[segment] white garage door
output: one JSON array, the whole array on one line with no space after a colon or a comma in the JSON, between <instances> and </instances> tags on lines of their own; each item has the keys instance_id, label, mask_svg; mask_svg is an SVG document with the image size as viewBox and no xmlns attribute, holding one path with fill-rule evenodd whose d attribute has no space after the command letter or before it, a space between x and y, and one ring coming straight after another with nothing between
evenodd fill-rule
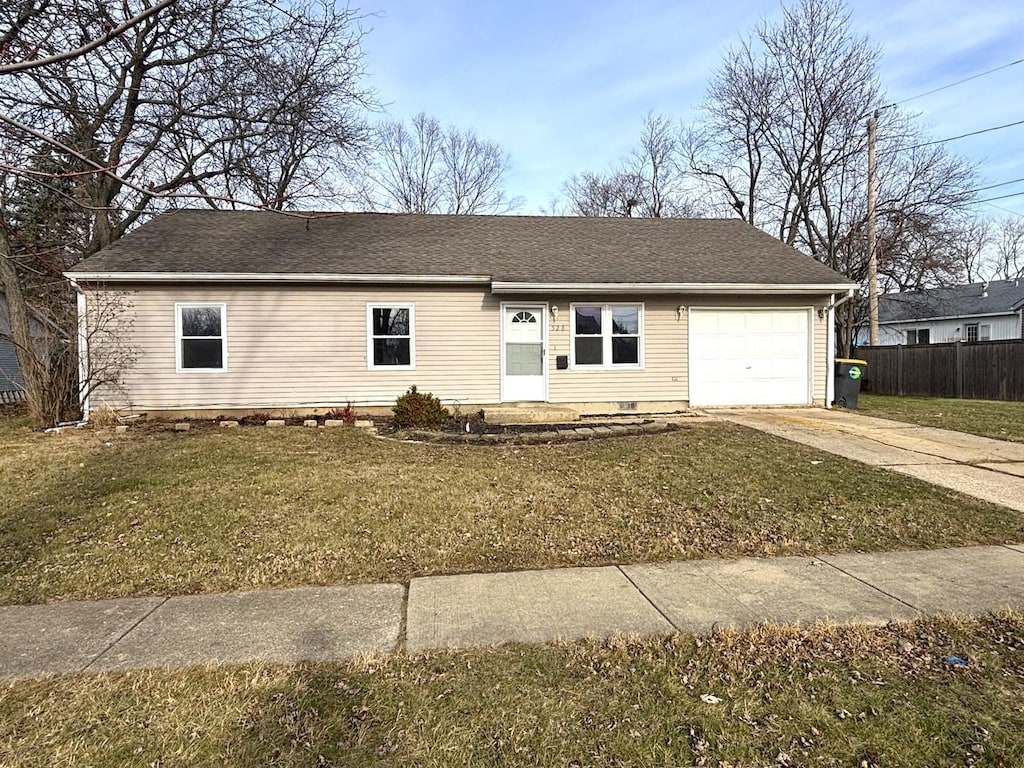
<instances>
[{"instance_id":1,"label":"white garage door","mask_svg":"<svg viewBox=\"0 0 1024 768\"><path fill-rule=\"evenodd\" d=\"M809 375L809 330L810 312L805 310L714 310L692 309L689 321L689 358L690 404L694 406L739 405L808 405L811 400Z\"/></svg>"}]
</instances>

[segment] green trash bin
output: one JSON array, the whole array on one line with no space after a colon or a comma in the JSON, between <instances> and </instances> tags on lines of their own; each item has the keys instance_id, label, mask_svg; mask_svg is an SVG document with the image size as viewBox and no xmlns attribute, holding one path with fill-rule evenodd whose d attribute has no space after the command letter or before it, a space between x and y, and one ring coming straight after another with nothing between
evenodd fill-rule
<instances>
[{"instance_id":1,"label":"green trash bin","mask_svg":"<svg viewBox=\"0 0 1024 768\"><path fill-rule=\"evenodd\" d=\"M849 409L856 409L858 401L861 380L866 372L867 361L859 359L843 358L836 358L835 365L834 388L834 398L833 405Z\"/></svg>"}]
</instances>

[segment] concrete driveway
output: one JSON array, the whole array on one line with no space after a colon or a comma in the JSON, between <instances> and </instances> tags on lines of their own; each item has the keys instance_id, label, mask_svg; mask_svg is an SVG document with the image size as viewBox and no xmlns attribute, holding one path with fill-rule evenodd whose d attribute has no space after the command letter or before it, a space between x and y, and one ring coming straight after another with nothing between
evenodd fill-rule
<instances>
[{"instance_id":1,"label":"concrete driveway","mask_svg":"<svg viewBox=\"0 0 1024 768\"><path fill-rule=\"evenodd\" d=\"M725 409L712 412L717 417L851 459L915 477L984 500L1024 512L1024 444L997 440L951 431L866 416L850 411L809 408L804 409Z\"/></svg>"}]
</instances>

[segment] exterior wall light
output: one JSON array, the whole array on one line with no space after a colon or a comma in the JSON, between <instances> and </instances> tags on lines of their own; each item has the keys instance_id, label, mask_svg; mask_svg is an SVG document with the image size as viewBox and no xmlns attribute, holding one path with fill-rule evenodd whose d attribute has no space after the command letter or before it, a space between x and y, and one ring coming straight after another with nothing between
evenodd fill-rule
<instances>
[{"instance_id":1,"label":"exterior wall light","mask_svg":"<svg viewBox=\"0 0 1024 768\"><path fill-rule=\"evenodd\" d=\"M557 321L559 312L559 309L557 305L553 305L550 309L552 321Z\"/></svg>"}]
</instances>

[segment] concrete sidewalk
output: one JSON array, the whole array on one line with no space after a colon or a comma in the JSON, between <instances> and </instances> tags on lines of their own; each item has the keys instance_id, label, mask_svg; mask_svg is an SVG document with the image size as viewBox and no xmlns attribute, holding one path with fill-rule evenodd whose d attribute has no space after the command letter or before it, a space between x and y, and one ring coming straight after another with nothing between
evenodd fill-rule
<instances>
[{"instance_id":1,"label":"concrete sidewalk","mask_svg":"<svg viewBox=\"0 0 1024 768\"><path fill-rule=\"evenodd\" d=\"M496 644L511 641L536 643L620 634L703 633L717 627L745 627L764 621L799 625L818 621L875 624L944 612L974 614L1007 608L1024 610L1024 545L905 552L677 562L668 564L572 568L505 573L414 578L410 585L378 584L160 598L142 598L0 607L0 679L148 668L171 668L212 663L327 661L362 655Z\"/></svg>"},{"instance_id":2,"label":"concrete sidewalk","mask_svg":"<svg viewBox=\"0 0 1024 768\"><path fill-rule=\"evenodd\" d=\"M1024 513L1024 444L998 440L958 432L865 416L849 410L802 409L725 409L713 412L714 416L851 459L904 474Z\"/></svg>"}]
</instances>

